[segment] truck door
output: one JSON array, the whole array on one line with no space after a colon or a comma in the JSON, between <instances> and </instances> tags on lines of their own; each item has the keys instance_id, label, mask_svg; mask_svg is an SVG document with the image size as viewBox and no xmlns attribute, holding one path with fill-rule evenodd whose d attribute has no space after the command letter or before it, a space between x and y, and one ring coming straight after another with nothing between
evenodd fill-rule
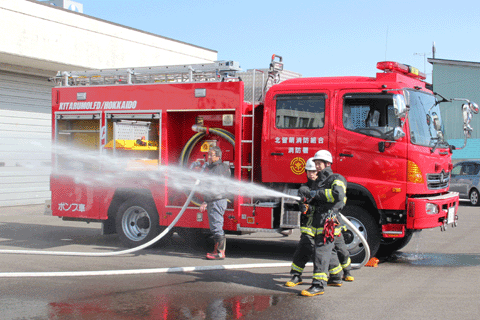
<instances>
[{"instance_id":1,"label":"truck door","mask_svg":"<svg viewBox=\"0 0 480 320\"><path fill-rule=\"evenodd\" d=\"M337 129L333 170L345 176L350 187L359 186L367 188L375 200L379 208L398 207L398 203L404 203L406 192L406 186L405 181L407 148L405 137L393 143L393 132L395 127L400 125L400 120L395 116L393 104L393 95L391 94L341 92L336 99L341 111L337 113ZM389 207L389 203L396 204Z\"/></svg>"},{"instance_id":2,"label":"truck door","mask_svg":"<svg viewBox=\"0 0 480 320\"><path fill-rule=\"evenodd\" d=\"M329 113L327 108L328 96L326 92L307 93L276 92L273 97L267 100L265 110L265 123L262 144L262 181L267 182L281 182L304 183L306 179L304 173L305 161L311 157L320 149L327 149L329 144L328 135L328 121Z\"/></svg>"}]
</instances>

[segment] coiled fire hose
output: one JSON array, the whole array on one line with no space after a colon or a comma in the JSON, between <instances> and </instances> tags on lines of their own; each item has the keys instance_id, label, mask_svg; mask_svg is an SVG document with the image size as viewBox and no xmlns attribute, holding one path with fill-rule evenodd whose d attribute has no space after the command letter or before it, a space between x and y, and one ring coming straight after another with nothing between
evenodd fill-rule
<instances>
[{"instance_id":1,"label":"coiled fire hose","mask_svg":"<svg viewBox=\"0 0 480 320\"><path fill-rule=\"evenodd\" d=\"M192 129L197 132L187 142L184 146L181 152L179 162L180 166L186 167L190 158L191 153L196 144L204 137L209 134L213 134L218 136L224 139L232 145L233 149L235 149L235 139L232 133L224 129L220 128L210 128L198 125L193 125ZM196 198L192 198L191 202L196 206L200 206L201 201Z\"/></svg>"}]
</instances>

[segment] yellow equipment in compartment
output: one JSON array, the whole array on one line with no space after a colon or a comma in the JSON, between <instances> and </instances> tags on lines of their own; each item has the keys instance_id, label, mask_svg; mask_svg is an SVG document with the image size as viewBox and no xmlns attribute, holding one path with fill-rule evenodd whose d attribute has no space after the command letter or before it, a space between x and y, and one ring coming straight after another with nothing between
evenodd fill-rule
<instances>
[{"instance_id":1,"label":"yellow equipment in compartment","mask_svg":"<svg viewBox=\"0 0 480 320\"><path fill-rule=\"evenodd\" d=\"M130 155L134 157L137 156L137 159L133 159L128 162L126 170L128 171L141 170L155 170L158 168L159 160L157 159L146 159L140 153L134 151L158 151L158 142L139 139L135 140L127 140L117 139L115 145L115 150L129 151L133 151L133 154ZM103 147L106 149L113 149L114 141L112 140Z\"/></svg>"},{"instance_id":2,"label":"yellow equipment in compartment","mask_svg":"<svg viewBox=\"0 0 480 320\"><path fill-rule=\"evenodd\" d=\"M115 149L123 150L146 151L153 151L158 150L158 142L154 141L146 141L138 139L139 140L123 140L117 139L115 145ZM114 142L112 139L111 141L107 143L104 147L106 149L113 149L113 146Z\"/></svg>"}]
</instances>

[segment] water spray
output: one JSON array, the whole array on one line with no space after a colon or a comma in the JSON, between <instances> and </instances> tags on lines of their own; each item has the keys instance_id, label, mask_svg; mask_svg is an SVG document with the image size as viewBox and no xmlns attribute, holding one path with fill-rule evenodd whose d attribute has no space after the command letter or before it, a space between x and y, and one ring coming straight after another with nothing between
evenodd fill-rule
<instances>
[{"instance_id":1,"label":"water spray","mask_svg":"<svg viewBox=\"0 0 480 320\"><path fill-rule=\"evenodd\" d=\"M110 175L100 177L94 173L88 174L82 170L75 170L78 165L82 166L82 163L106 163L105 155L91 154L83 150L73 155L71 146L67 148L57 145L55 148L57 155L61 155L72 161L73 170L62 170L62 174L69 175L79 182L87 184L121 183L133 175L142 174L147 180L157 182L168 177L169 182L173 182L171 186L177 189L184 189L187 184L190 188L192 184L192 177L196 179L180 212L168 227L156 237L144 244L131 249L109 252L79 252L24 250L0 250L0 254L56 255L61 256L105 257L129 254L143 249L152 245L160 240L171 231L186 210L202 180L202 186L209 186L201 189L204 192L217 193L220 186L224 192L227 185L227 192L247 196L285 197L300 201L300 197L289 195L257 185L219 177L213 177L202 172L186 172L184 168L167 167L163 166L154 171L125 171L125 159L108 159ZM34 272L0 273L0 278L11 277L49 277L88 276L115 275L182 272L236 269L245 269L263 267L283 267L290 266L290 263L266 263L262 264L202 266L198 267L183 267L148 269L126 270L81 271L67 272ZM343 215L339 214L340 218L349 226L354 233L358 235L365 248L365 260L359 264L351 264L355 268L360 268L368 261L370 254L368 243L355 226L348 221ZM35 163L28 166L35 167Z\"/></svg>"}]
</instances>

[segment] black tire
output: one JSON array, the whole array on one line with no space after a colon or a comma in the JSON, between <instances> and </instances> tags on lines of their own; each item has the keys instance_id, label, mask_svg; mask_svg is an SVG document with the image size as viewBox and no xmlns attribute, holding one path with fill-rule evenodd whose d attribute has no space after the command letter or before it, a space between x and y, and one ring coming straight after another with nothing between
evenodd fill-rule
<instances>
[{"instance_id":1,"label":"black tire","mask_svg":"<svg viewBox=\"0 0 480 320\"><path fill-rule=\"evenodd\" d=\"M470 192L469 196L470 204L473 206L478 206L480 203L480 198L479 191L476 189L472 189Z\"/></svg>"},{"instance_id":2,"label":"black tire","mask_svg":"<svg viewBox=\"0 0 480 320\"><path fill-rule=\"evenodd\" d=\"M370 249L370 257L375 256L379 248L381 237L380 230L373 217L364 209L358 206L351 205L347 205L341 212L360 232L367 241ZM350 257L353 263L359 263L363 261L365 256L365 249L359 237L347 226L348 230L343 232L345 242L350 253Z\"/></svg>"},{"instance_id":3,"label":"black tire","mask_svg":"<svg viewBox=\"0 0 480 320\"><path fill-rule=\"evenodd\" d=\"M407 230L404 237L402 238L383 238L381 241L379 249L377 252L376 257L386 257L390 256L395 252L401 249L407 245L411 240L414 234L413 230Z\"/></svg>"},{"instance_id":4,"label":"black tire","mask_svg":"<svg viewBox=\"0 0 480 320\"><path fill-rule=\"evenodd\" d=\"M128 247L135 247L144 244L159 235L162 229L159 225L159 216L154 203L152 199L147 197L140 196L128 199L119 207L115 221L116 229L121 242Z\"/></svg>"}]
</instances>

